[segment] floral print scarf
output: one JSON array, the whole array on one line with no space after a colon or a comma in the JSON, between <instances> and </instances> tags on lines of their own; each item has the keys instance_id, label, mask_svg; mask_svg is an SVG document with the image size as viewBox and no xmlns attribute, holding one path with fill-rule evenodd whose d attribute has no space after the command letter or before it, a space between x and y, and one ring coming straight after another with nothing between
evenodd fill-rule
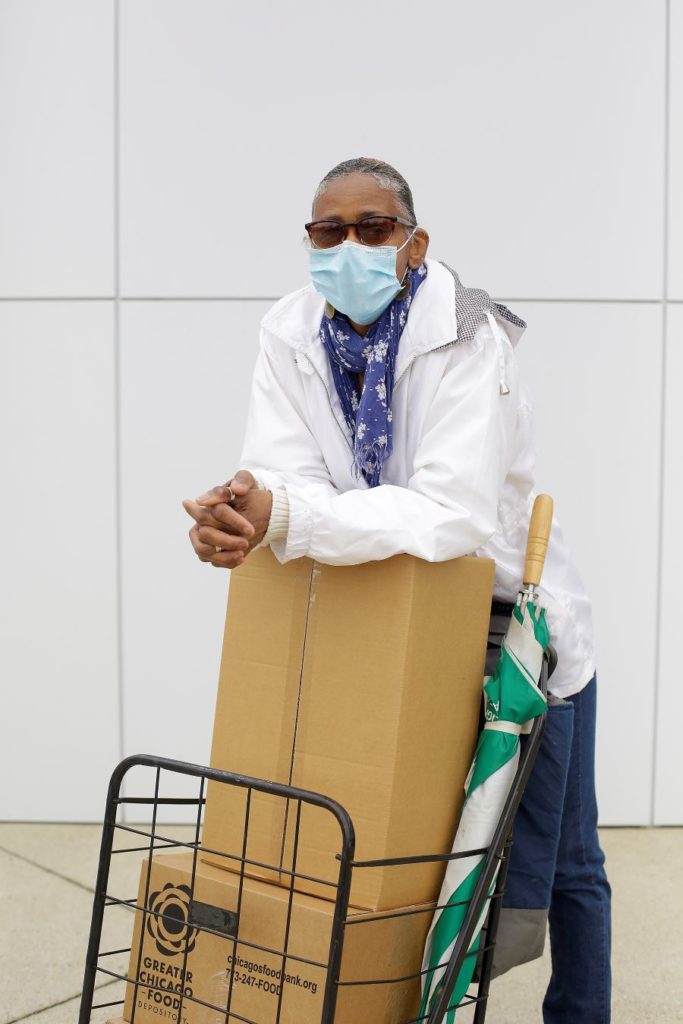
<instances>
[{"instance_id":1,"label":"floral print scarf","mask_svg":"<svg viewBox=\"0 0 683 1024\"><path fill-rule=\"evenodd\" d=\"M329 356L336 388L345 418L354 442L354 468L357 475L362 475L371 488L380 484L382 465L392 452L392 399L395 364L399 343L414 296L428 272L425 263L415 270L408 268L403 289L371 327L366 336L359 335L345 317L335 312L331 318L325 311L320 328L321 341ZM361 372L365 375L362 393L359 388L358 376Z\"/></svg>"}]
</instances>

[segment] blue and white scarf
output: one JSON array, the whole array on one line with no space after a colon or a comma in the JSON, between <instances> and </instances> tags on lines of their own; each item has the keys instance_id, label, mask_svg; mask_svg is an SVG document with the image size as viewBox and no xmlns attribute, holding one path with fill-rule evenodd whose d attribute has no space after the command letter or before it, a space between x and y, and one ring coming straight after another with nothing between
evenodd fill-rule
<instances>
[{"instance_id":1,"label":"blue and white scarf","mask_svg":"<svg viewBox=\"0 0 683 1024\"><path fill-rule=\"evenodd\" d=\"M405 281L409 286L407 292L403 289L371 327L367 335L360 336L344 317L336 313L331 318L325 313L321 322L320 337L330 359L336 390L340 400L344 416L354 441L354 468L357 475L362 475L370 487L379 486L382 466L393 450L392 431L392 400L395 366L399 343L414 296L426 276L427 268L423 262L417 270L408 269ZM365 373L363 389L359 394L358 376Z\"/></svg>"}]
</instances>

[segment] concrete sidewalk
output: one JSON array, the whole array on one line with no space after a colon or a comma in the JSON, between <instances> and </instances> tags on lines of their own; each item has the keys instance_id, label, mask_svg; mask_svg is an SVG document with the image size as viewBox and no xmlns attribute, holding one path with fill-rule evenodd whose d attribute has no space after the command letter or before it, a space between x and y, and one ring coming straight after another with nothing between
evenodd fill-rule
<instances>
[{"instance_id":1,"label":"concrete sidewalk","mask_svg":"<svg viewBox=\"0 0 683 1024\"><path fill-rule=\"evenodd\" d=\"M0 942L0 1024L73 1024L77 1020L100 837L99 825L0 824L0 892L2 899L2 938ZM613 1021L618 1024L672 1024L683 1021L683 829L605 829L601 834L614 894L614 996ZM486 1024L541 1024L541 1003L549 968L547 952L545 958L515 971L494 983ZM111 930L109 949L129 946L133 915L125 910ZM115 868L117 888L135 896L138 864L130 862ZM121 999L122 984L102 979L98 1003ZM121 1011L116 1007L94 1013L92 1021L103 1021ZM112 969L126 971L127 955L111 958ZM470 1018L463 1011L456 1019L463 1024ZM175 825L174 837L182 831Z\"/></svg>"}]
</instances>

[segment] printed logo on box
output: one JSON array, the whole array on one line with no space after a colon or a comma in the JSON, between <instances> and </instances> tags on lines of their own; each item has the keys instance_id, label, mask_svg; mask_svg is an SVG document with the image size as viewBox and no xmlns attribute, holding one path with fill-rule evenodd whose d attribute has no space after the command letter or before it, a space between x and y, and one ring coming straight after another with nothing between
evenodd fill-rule
<instances>
[{"instance_id":1,"label":"printed logo on box","mask_svg":"<svg viewBox=\"0 0 683 1024\"><path fill-rule=\"evenodd\" d=\"M194 948L198 930L190 924L190 911L191 891L188 886L167 883L162 890L151 894L148 903L148 909L153 912L147 917L147 931L154 940L158 951L163 955L170 957L185 952L185 948L190 953Z\"/></svg>"}]
</instances>

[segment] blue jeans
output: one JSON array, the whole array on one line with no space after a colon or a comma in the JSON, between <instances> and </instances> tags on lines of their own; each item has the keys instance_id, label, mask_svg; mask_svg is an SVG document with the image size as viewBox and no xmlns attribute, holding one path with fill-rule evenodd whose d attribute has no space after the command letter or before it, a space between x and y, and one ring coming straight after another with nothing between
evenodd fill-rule
<instances>
[{"instance_id":1,"label":"blue jeans","mask_svg":"<svg viewBox=\"0 0 683 1024\"><path fill-rule=\"evenodd\" d=\"M611 995L611 892L604 868L604 856L599 846L594 771L597 679L593 679L581 692L550 708L544 738L515 822L504 906L531 909L548 907L552 972L543 1005L543 1024L609 1024Z\"/></svg>"}]
</instances>

